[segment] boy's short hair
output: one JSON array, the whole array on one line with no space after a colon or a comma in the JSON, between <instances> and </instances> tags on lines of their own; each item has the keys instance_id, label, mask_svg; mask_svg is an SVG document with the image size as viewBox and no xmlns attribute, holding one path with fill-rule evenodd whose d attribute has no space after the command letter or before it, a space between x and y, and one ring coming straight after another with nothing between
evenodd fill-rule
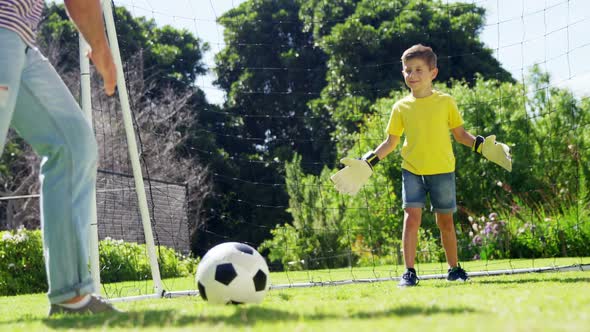
<instances>
[{"instance_id":1,"label":"boy's short hair","mask_svg":"<svg viewBox=\"0 0 590 332\"><path fill-rule=\"evenodd\" d=\"M437 67L437 56L433 51L431 47L425 46L421 44L415 44L403 52L401 59L403 65L407 61L411 59L418 58L424 60L429 66L431 70Z\"/></svg>"}]
</instances>

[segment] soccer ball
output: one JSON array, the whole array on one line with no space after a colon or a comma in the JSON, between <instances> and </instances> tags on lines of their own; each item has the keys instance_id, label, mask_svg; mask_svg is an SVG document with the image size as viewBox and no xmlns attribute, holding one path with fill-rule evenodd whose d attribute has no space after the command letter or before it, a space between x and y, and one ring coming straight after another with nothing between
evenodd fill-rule
<instances>
[{"instance_id":1,"label":"soccer ball","mask_svg":"<svg viewBox=\"0 0 590 332\"><path fill-rule=\"evenodd\" d=\"M215 304L261 303L269 287L269 270L265 260L255 249L246 244L234 242L226 242L218 245L209 250L202 259L197 268L196 279L200 296L205 300Z\"/></svg>"}]
</instances>

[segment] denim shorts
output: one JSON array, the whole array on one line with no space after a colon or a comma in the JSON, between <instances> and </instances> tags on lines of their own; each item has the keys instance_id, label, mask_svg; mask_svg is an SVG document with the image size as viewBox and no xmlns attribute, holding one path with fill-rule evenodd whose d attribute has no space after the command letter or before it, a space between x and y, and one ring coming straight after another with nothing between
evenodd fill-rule
<instances>
[{"instance_id":1,"label":"denim shorts","mask_svg":"<svg viewBox=\"0 0 590 332\"><path fill-rule=\"evenodd\" d=\"M420 208L424 208L426 204L426 196L429 194L431 205L431 211L439 213L452 213L456 211L456 200L455 177L454 172L448 173L429 175L416 175L402 168L402 190L403 208L413 207Z\"/></svg>"}]
</instances>

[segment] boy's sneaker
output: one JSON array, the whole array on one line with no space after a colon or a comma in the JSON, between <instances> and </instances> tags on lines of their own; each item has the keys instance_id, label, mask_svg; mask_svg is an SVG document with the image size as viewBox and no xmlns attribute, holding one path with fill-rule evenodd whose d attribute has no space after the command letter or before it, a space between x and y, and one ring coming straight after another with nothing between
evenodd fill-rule
<instances>
[{"instance_id":1,"label":"boy's sneaker","mask_svg":"<svg viewBox=\"0 0 590 332\"><path fill-rule=\"evenodd\" d=\"M464 282L468 280L469 279L467 274L465 270L460 267L462 266L458 265L459 266L448 269L447 281L459 281Z\"/></svg>"},{"instance_id":2,"label":"boy's sneaker","mask_svg":"<svg viewBox=\"0 0 590 332\"><path fill-rule=\"evenodd\" d=\"M111 304L104 299L97 295L91 294L89 300L87 304L80 308L72 309L74 308L69 308L55 304L51 304L49 315L50 316L58 314L81 314L90 313L94 314L99 313L120 313L121 311L117 309Z\"/></svg>"},{"instance_id":3,"label":"boy's sneaker","mask_svg":"<svg viewBox=\"0 0 590 332\"><path fill-rule=\"evenodd\" d=\"M419 281L419 277L418 279L415 269L407 269L405 273L402 276L398 285L400 287L409 287L418 285Z\"/></svg>"}]
</instances>

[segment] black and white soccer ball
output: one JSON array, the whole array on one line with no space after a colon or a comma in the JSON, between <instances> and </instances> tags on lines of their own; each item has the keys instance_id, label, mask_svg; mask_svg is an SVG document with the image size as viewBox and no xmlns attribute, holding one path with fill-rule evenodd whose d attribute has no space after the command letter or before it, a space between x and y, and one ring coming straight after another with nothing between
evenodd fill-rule
<instances>
[{"instance_id":1,"label":"black and white soccer ball","mask_svg":"<svg viewBox=\"0 0 590 332\"><path fill-rule=\"evenodd\" d=\"M251 246L236 242L227 242L218 245L209 250L202 259L197 268L196 279L200 296L205 300L215 304L261 303L270 285L268 266L264 258Z\"/></svg>"}]
</instances>

